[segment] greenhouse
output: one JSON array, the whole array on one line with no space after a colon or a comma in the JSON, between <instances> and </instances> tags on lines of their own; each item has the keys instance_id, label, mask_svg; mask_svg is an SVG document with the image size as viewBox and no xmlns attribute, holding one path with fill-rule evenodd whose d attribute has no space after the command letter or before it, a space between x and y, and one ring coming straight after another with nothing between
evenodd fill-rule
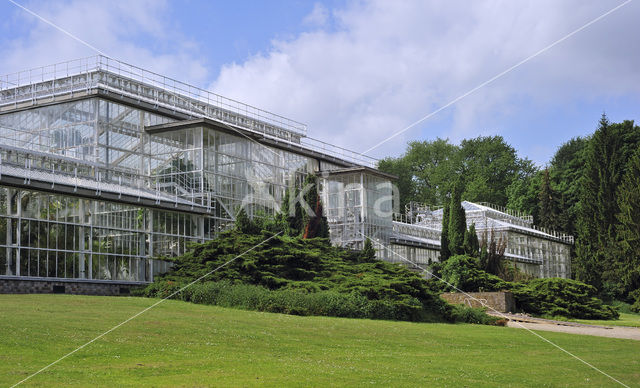
<instances>
[{"instance_id":1,"label":"greenhouse","mask_svg":"<svg viewBox=\"0 0 640 388\"><path fill-rule=\"evenodd\" d=\"M504 259L525 273L537 277L556 277L569 278L571 273L571 248L574 242L573 237L534 226L531 216L521 214L487 203L478 204L463 200L462 205L465 211L467 226L474 225L480 241L492 241L504 243ZM390 247L395 254L388 256L392 261L401 262L401 257L408 257L416 265L424 266L439 260L443 210L426 206L409 206L407 213L393 222L393 233Z\"/></svg>"},{"instance_id":2,"label":"greenhouse","mask_svg":"<svg viewBox=\"0 0 640 388\"><path fill-rule=\"evenodd\" d=\"M387 192L391 181L372 168L374 159L307 137L305 125L148 71L100 55L5 76L0 79L0 217L0 274L3 278L66 279L123 282L149 282L169 265L162 259L183 254L191 243L209 240L232 223L239 208L243 207L250 216L264 216L278 211L286 189L302 183L309 173L320 173L322 187L333 187L343 181L343 170L367 167L357 173L364 188L357 198L362 199L378 190L374 183L386 182ZM391 224L368 217L348 220L354 225L369 225L346 228L387 237L379 226ZM363 236L350 237L346 245L357 248ZM338 224L345 228L344 216Z\"/></svg>"},{"instance_id":3,"label":"greenhouse","mask_svg":"<svg viewBox=\"0 0 640 388\"><path fill-rule=\"evenodd\" d=\"M398 195L392 183L395 177L375 170L375 159L308 137L306 125L104 56L95 56L0 77L0 218L0 286L11 280L41 282L47 280L136 284L149 282L170 265L166 259L186 253L192 243L208 241L230 226L241 207L253 218L277 213L286 191L302 184L308 174L317 174L333 244L359 250L368 236L378 244L378 257L399 262L398 253L418 265L437 260L438 230L424 218L420 223L394 221L393 197ZM568 276L567 249L558 247L552 234L523 234L529 237L514 239L510 254L543 269L540 276ZM535 237L546 243L529 244Z\"/></svg>"}]
</instances>

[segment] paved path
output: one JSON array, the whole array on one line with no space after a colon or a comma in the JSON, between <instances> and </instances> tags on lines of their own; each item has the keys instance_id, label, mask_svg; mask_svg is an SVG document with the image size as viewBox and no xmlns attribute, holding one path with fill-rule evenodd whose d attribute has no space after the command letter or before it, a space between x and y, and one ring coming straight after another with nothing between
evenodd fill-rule
<instances>
[{"instance_id":1,"label":"paved path","mask_svg":"<svg viewBox=\"0 0 640 388\"><path fill-rule=\"evenodd\" d=\"M508 318L507 326L517 328L526 328L532 330L538 330L560 332L572 334L576 334L597 336L615 338L630 339L640 341L640 328L625 327L617 326L600 326L584 324L572 322L557 321L530 317L514 314L506 314L502 315L494 314L494 315Z\"/></svg>"},{"instance_id":2,"label":"paved path","mask_svg":"<svg viewBox=\"0 0 640 388\"><path fill-rule=\"evenodd\" d=\"M507 324L508 327L523 328L523 326L529 329L534 330L553 331L574 334L591 335L596 336L629 339L640 341L640 328L618 327L612 327L608 328L598 327L588 327L564 326L555 324L516 322L510 320Z\"/></svg>"}]
</instances>

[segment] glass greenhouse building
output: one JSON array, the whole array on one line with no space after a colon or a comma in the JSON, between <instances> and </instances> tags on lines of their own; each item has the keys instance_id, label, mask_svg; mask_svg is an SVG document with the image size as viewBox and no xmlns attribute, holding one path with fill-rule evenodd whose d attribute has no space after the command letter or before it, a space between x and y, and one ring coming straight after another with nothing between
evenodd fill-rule
<instances>
[{"instance_id":1,"label":"glass greenhouse building","mask_svg":"<svg viewBox=\"0 0 640 388\"><path fill-rule=\"evenodd\" d=\"M271 214L278 210L286 189L301 183L310 172L321 175L320 189L333 243L356 249L361 247L365 236L372 236L378 244L402 247L422 247L412 236L419 226L392 220L393 177L375 169L375 159L307 137L306 125L250 106L110 58L95 56L0 77L0 251L0 285L9 280L34 281L54 280L98 283L137 284L153 281L153 276L167 270L166 258L183 254L191 242L204 242L230 226L239 207L244 207L249 215ZM391 260L392 250L379 249L379 258Z\"/></svg>"}]
</instances>

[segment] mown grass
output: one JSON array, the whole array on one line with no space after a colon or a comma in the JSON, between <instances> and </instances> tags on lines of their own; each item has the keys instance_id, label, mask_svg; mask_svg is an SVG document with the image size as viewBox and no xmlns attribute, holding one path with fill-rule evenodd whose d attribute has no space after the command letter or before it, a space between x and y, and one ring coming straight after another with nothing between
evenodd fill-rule
<instances>
[{"instance_id":1,"label":"mown grass","mask_svg":"<svg viewBox=\"0 0 640 388\"><path fill-rule=\"evenodd\" d=\"M577 319L572 321L583 323L597 325L608 326L612 326L635 327L640 328L640 314L624 313L620 313L619 319L615 320L585 320Z\"/></svg>"},{"instance_id":2,"label":"mown grass","mask_svg":"<svg viewBox=\"0 0 640 388\"><path fill-rule=\"evenodd\" d=\"M174 301L166 301L81 350L28 381L25 386L334 386L341 385L428 386L611 386L611 380L524 330L481 325L416 323L320 317L305 317L246 311ZM156 301L152 299L51 295L0 295L0 386L15 383ZM543 336L627 384L638 386L640 381L640 343L636 341L542 332Z\"/></svg>"}]
</instances>

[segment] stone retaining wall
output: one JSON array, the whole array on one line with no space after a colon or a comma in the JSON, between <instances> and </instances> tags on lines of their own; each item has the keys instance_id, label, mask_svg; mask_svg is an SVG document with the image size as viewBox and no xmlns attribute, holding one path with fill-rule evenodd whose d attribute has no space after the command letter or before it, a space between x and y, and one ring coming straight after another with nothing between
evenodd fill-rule
<instances>
[{"instance_id":1,"label":"stone retaining wall","mask_svg":"<svg viewBox=\"0 0 640 388\"><path fill-rule=\"evenodd\" d=\"M30 294L55 293L112 296L129 295L131 288L142 284L143 283L108 281L104 281L77 279L62 280L58 279L34 278L0 277L0 294Z\"/></svg>"},{"instance_id":2,"label":"stone retaining wall","mask_svg":"<svg viewBox=\"0 0 640 388\"><path fill-rule=\"evenodd\" d=\"M508 292L472 292L464 294L465 293L444 293L439 296L451 304L464 304L471 307L483 307L482 302L487 306L503 313L515 311L515 300L512 293L507 291Z\"/></svg>"}]
</instances>

